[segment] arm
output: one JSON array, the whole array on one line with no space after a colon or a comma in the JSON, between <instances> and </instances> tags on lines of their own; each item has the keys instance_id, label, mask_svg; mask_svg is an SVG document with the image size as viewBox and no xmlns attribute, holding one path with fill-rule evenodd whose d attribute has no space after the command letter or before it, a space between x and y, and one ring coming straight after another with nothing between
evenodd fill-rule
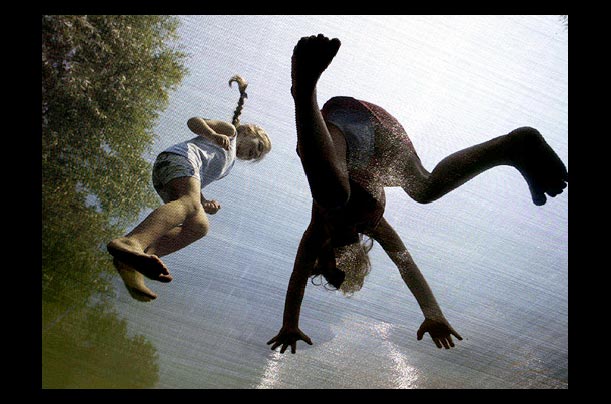
<instances>
[{"instance_id":1,"label":"arm","mask_svg":"<svg viewBox=\"0 0 611 404\"><path fill-rule=\"evenodd\" d=\"M383 217L379 224L371 235L383 247L385 251L398 268L402 278L416 299L422 311L425 318L417 333L417 339L421 340L424 333L428 332L439 349L443 346L447 349L454 346L451 335L454 335L457 339L462 340L462 337L453 329L445 318L433 294L424 277L413 260L399 236Z\"/></svg>"},{"instance_id":2,"label":"arm","mask_svg":"<svg viewBox=\"0 0 611 404\"><path fill-rule=\"evenodd\" d=\"M284 353L287 347L290 345L292 354L296 352L296 342L301 339L312 346L311 339L299 329L299 323L300 309L308 279L310 275L320 248L322 244L322 240L320 232L316 230L314 225L310 224L309 228L305 231L300 243L296 257L293 270L289 282L285 302L282 328L277 335L267 342L268 345L273 344L271 348L273 350L278 346L282 345L280 353Z\"/></svg>"},{"instance_id":3,"label":"arm","mask_svg":"<svg viewBox=\"0 0 611 404\"><path fill-rule=\"evenodd\" d=\"M187 125L192 132L211 141L228 150L229 148L229 138L236 135L236 128L231 124L227 122L216 120L209 120L197 117L193 117L188 120Z\"/></svg>"}]
</instances>

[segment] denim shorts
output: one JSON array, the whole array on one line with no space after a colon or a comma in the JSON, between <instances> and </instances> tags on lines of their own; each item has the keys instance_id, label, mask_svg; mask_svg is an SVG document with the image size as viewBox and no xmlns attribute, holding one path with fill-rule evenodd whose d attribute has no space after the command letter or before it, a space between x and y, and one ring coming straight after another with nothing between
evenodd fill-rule
<instances>
[{"instance_id":1,"label":"denim shorts","mask_svg":"<svg viewBox=\"0 0 611 404\"><path fill-rule=\"evenodd\" d=\"M162 152L157 158L153 166L152 175L153 186L159 195L165 203L171 201L169 193L165 189L166 184L173 179L181 177L196 177L199 181L199 172L195 166L186 157L173 153L166 153Z\"/></svg>"}]
</instances>

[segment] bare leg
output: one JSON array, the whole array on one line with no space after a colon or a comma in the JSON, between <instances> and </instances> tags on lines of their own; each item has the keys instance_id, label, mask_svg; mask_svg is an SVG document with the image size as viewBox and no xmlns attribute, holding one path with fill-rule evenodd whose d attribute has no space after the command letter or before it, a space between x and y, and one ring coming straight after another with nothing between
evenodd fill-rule
<instances>
[{"instance_id":1,"label":"bare leg","mask_svg":"<svg viewBox=\"0 0 611 404\"><path fill-rule=\"evenodd\" d=\"M534 204L538 206L545 204L547 194L553 197L562 192L568 181L568 174L565 166L557 155L545 141L538 131L532 128L525 127L514 130L508 134L465 149L450 155L441 161L430 174L422 165L418 157L411 158L403 162L403 188L412 198L421 203L429 203L441 197L486 170L499 165L509 165L518 169L528 184Z\"/></svg>"},{"instance_id":2,"label":"bare leg","mask_svg":"<svg viewBox=\"0 0 611 404\"><path fill-rule=\"evenodd\" d=\"M340 46L340 42L336 39L331 40L321 35L301 39L294 48L292 59L292 87L291 91L295 102L295 112L297 135L298 140L297 149L309 183L313 198L319 205L330 209L342 206L346 203L349 197L349 185L345 157L345 142L339 133L331 134L324 121L317 102L316 91L316 85L321 74L328 66L336 54Z\"/></svg>"},{"instance_id":3,"label":"bare leg","mask_svg":"<svg viewBox=\"0 0 611 404\"><path fill-rule=\"evenodd\" d=\"M198 210L195 214L187 218L183 224L172 229L145 250L146 254L152 254L161 257L165 256L182 249L203 237L207 234L209 227L209 222L207 217L203 210Z\"/></svg>"},{"instance_id":4,"label":"bare leg","mask_svg":"<svg viewBox=\"0 0 611 404\"><path fill-rule=\"evenodd\" d=\"M146 286L143 275L135 270L131 267L123 263L116 258L113 259L113 264L121 277L130 295L135 299L140 301L147 302L157 298L156 294Z\"/></svg>"},{"instance_id":5,"label":"bare leg","mask_svg":"<svg viewBox=\"0 0 611 404\"><path fill-rule=\"evenodd\" d=\"M171 194L176 198L158 208L133 230L125 236L111 241L107 246L108 250L114 258L113 262L133 298L146 301L157 297L144 283L143 275L151 279L169 283L172 279L166 266L156 254L165 255L180 249L206 234L208 227L208 222L201 204L199 183L195 178L184 177L175 179L168 184Z\"/></svg>"},{"instance_id":6,"label":"bare leg","mask_svg":"<svg viewBox=\"0 0 611 404\"><path fill-rule=\"evenodd\" d=\"M185 247L196 241L207 234L208 228L208 221L205 215L197 214L189 218L182 225L174 228L146 249L145 253L161 257L168 255ZM145 302L155 299L158 296L146 286L143 275L132 267L114 258L113 263L121 277L129 293L134 299Z\"/></svg>"}]
</instances>

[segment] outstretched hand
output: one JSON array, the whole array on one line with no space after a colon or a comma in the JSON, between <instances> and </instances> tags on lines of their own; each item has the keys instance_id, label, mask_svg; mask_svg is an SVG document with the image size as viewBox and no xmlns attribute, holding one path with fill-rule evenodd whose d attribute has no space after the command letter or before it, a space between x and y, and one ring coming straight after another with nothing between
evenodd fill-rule
<instances>
[{"instance_id":1,"label":"outstretched hand","mask_svg":"<svg viewBox=\"0 0 611 404\"><path fill-rule=\"evenodd\" d=\"M451 337L453 334L458 340L462 340L462 338L450 325L445 319L441 320L435 320L426 318L423 322L417 332L417 340L421 340L426 332L428 332L437 347L441 349L443 345L447 349L455 346Z\"/></svg>"},{"instance_id":2,"label":"outstretched hand","mask_svg":"<svg viewBox=\"0 0 611 404\"><path fill-rule=\"evenodd\" d=\"M270 349L275 350L278 346L282 345L280 352L282 355L290 344L291 347L291 353L295 355L296 349L296 343L298 340L302 340L312 346L312 342L310 338L300 330L298 328L294 329L286 329L283 327L277 335L267 342L267 345L273 344Z\"/></svg>"}]
</instances>

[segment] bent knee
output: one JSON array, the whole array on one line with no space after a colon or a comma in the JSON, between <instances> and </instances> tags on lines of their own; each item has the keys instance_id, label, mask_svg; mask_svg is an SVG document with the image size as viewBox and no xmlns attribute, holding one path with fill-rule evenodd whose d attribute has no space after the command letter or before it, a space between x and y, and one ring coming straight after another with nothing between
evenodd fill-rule
<instances>
[{"instance_id":1,"label":"bent knee","mask_svg":"<svg viewBox=\"0 0 611 404\"><path fill-rule=\"evenodd\" d=\"M199 222L195 225L193 230L200 238L205 236L208 234L209 230L209 224L206 220L206 222Z\"/></svg>"},{"instance_id":2,"label":"bent knee","mask_svg":"<svg viewBox=\"0 0 611 404\"><path fill-rule=\"evenodd\" d=\"M428 204L434 201L439 198L438 194L432 191L430 184L424 184L424 183L417 187L412 186L408 187L404 186L403 188L406 193L415 201L420 204Z\"/></svg>"},{"instance_id":3,"label":"bent knee","mask_svg":"<svg viewBox=\"0 0 611 404\"><path fill-rule=\"evenodd\" d=\"M196 214L190 217L183 225L184 229L192 233L199 238L206 236L208 234L210 226L208 219L202 207L200 211L199 209Z\"/></svg>"},{"instance_id":4,"label":"bent knee","mask_svg":"<svg viewBox=\"0 0 611 404\"><path fill-rule=\"evenodd\" d=\"M203 211L203 207L201 203L201 198L198 192L196 195L195 193L186 194L181 196L177 200L182 206L187 217L193 217L201 215L202 211Z\"/></svg>"},{"instance_id":5,"label":"bent knee","mask_svg":"<svg viewBox=\"0 0 611 404\"><path fill-rule=\"evenodd\" d=\"M509 135L518 136L519 138L526 139L538 138L541 137L541 133L536 129L532 127L526 126L524 126L516 129L509 133Z\"/></svg>"},{"instance_id":6,"label":"bent knee","mask_svg":"<svg viewBox=\"0 0 611 404\"><path fill-rule=\"evenodd\" d=\"M413 195L409 195L418 203L421 204L429 204L438 199L437 197L433 197L433 195L429 193L425 192L423 193L418 193Z\"/></svg>"},{"instance_id":7,"label":"bent knee","mask_svg":"<svg viewBox=\"0 0 611 404\"><path fill-rule=\"evenodd\" d=\"M537 135L541 133L535 128L528 126L524 126L513 130L516 132L518 132L528 134L532 134Z\"/></svg>"}]
</instances>

